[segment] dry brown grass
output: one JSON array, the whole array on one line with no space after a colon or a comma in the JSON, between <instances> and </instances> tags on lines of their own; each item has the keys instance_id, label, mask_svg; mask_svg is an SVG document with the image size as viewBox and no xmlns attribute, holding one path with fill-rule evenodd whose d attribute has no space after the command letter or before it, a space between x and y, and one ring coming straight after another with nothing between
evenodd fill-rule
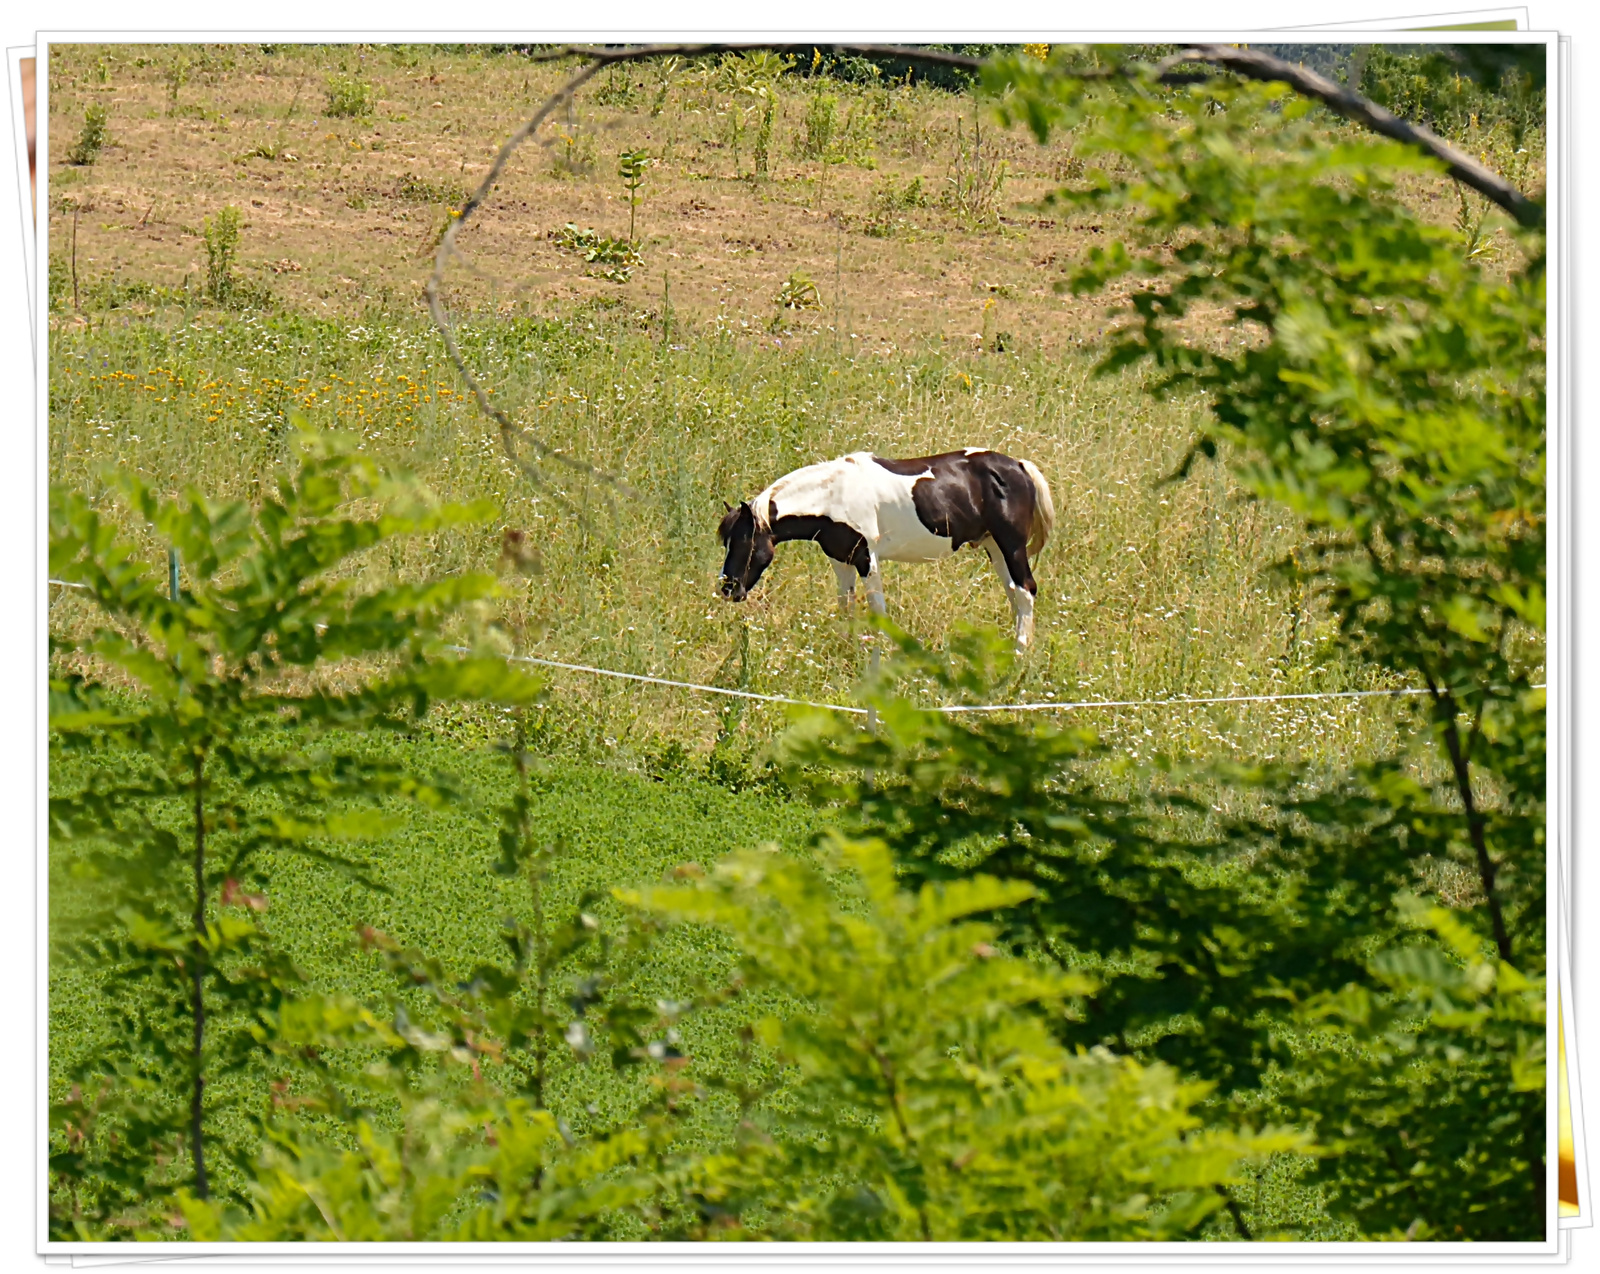
<instances>
[{"instance_id":1,"label":"dry brown grass","mask_svg":"<svg viewBox=\"0 0 1600 1274\"><path fill-rule=\"evenodd\" d=\"M797 270L817 282L824 304L811 326L844 328L862 349L892 348L917 335L967 346L1005 332L1018 344L1049 350L1074 345L1104 328L1104 298L1072 299L1053 290L1091 243L1105 241L1106 226L1037 210L1037 201L1076 172L1069 135L1040 148L1022 134L984 128L983 150L1007 168L994 225L976 229L945 205L959 145L972 139L972 101L934 88L859 89L826 81L851 158L835 164L798 158L813 86L791 76L780 81L769 176L751 177L755 100L718 87L715 74L681 69L653 116L659 69L642 65L596 79L573 108L515 158L499 191L460 236L472 269L452 274L459 301L545 307L608 295L641 310L661 310L664 282L680 315L758 327L772 318L776 291ZM51 69L52 236L57 244L68 227L62 196L80 207L79 270L176 286L203 276L202 219L231 203L245 211L242 265L287 305L350 314L378 301L411 305L420 294L448 202L478 184L496 147L566 75L571 66L531 63L521 55L402 48L254 46L56 46ZM637 146L653 156L638 222L646 263L625 286L586 276L584 264L547 237L569 221L615 237L627 234L627 199L615 172L617 154ZM90 102L108 107L111 142L94 166L74 169L62 157ZM371 85L376 108L368 119L329 116L326 84L337 74ZM1447 184L1411 192L1443 221L1455 215ZM887 206L917 180L930 206ZM735 156L731 122L741 112L743 133ZM626 91L632 104L605 106Z\"/></svg>"}]
</instances>

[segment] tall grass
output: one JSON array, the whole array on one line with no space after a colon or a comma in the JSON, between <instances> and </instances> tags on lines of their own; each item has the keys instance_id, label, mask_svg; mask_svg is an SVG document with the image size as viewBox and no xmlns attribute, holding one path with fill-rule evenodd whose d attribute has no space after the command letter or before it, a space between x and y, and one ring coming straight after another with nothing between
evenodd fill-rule
<instances>
[{"instance_id":1,"label":"tall grass","mask_svg":"<svg viewBox=\"0 0 1600 1274\"><path fill-rule=\"evenodd\" d=\"M286 459L291 415L363 435L365 447L415 472L444 497L491 496L505 504L505 525L527 532L541 552L543 571L510 581L501 621L510 644L530 655L835 703L849 695L864 665L860 634L839 620L832 573L812 545L784 545L757 594L741 607L713 595L722 554L714 533L724 502L744 498L790 468L857 449L902 456L983 445L1035 460L1052 481L1058 513L1055 535L1035 568L1040 584L1036 647L1003 694L1031 700L1113 700L1365 687L1361 672L1324 653L1322 619L1265 573L1296 532L1276 510L1243 502L1218 464L1174 485L1162 483L1184 451L1201 404L1193 399L1153 400L1133 375L1096 378L1088 354L1051 358L950 352L937 345L857 358L826 336L786 343L698 331L667 347L638 315L585 307L560 318L501 318L468 322L462 342L500 403L547 441L623 478L634 494L626 496L552 466L548 488L536 488L504 456L495 432L465 398L430 328L408 317L348 323L300 316L181 312L53 332L51 478L91 487L101 465L131 466L165 489L193 483L214 496L251 495ZM1391 737L1394 715L1381 703L1299 703L1243 708L1097 711L1091 719L1135 757L1162 747L1341 762ZM555 686L568 739L602 751L763 739L784 719L778 710L561 674ZM890 614L913 634L937 644L954 623L1005 624L1009 611L986 556L967 549L942 565L886 567ZM496 568L499 531L442 535L374 568L402 573ZM73 623L75 599L62 598L51 622Z\"/></svg>"}]
</instances>

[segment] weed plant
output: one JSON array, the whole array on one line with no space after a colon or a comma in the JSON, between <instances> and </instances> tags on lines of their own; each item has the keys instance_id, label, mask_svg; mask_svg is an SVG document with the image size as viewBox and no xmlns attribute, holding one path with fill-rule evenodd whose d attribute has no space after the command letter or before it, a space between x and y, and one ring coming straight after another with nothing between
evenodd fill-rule
<instances>
[{"instance_id":1,"label":"weed plant","mask_svg":"<svg viewBox=\"0 0 1600 1274\"><path fill-rule=\"evenodd\" d=\"M837 124L838 99L837 95L825 92L815 92L809 99L805 121L805 131L797 147L797 157L806 160L828 161L833 152L834 135Z\"/></svg>"},{"instance_id":2,"label":"weed plant","mask_svg":"<svg viewBox=\"0 0 1600 1274\"><path fill-rule=\"evenodd\" d=\"M218 304L225 304L232 298L236 286L235 267L241 232L242 217L238 208L230 205L204 220L202 230L207 260L206 295Z\"/></svg>"},{"instance_id":3,"label":"weed plant","mask_svg":"<svg viewBox=\"0 0 1600 1274\"><path fill-rule=\"evenodd\" d=\"M334 118L363 118L371 115L375 107L375 94L371 85L348 75L336 75L329 78L325 88L327 113Z\"/></svg>"},{"instance_id":4,"label":"weed plant","mask_svg":"<svg viewBox=\"0 0 1600 1274\"><path fill-rule=\"evenodd\" d=\"M553 232L550 237L558 247L578 254L592 267L587 273L618 283L626 283L631 279L633 270L643 264L644 258L632 238L621 240L602 235L591 229L581 229L574 224L569 223L559 231Z\"/></svg>"},{"instance_id":5,"label":"weed plant","mask_svg":"<svg viewBox=\"0 0 1600 1274\"><path fill-rule=\"evenodd\" d=\"M618 158L618 175L624 187L629 210L629 224L628 241L630 245L636 243L636 213L644 198L640 192L644 186L650 163L649 153L641 148L622 152Z\"/></svg>"},{"instance_id":6,"label":"weed plant","mask_svg":"<svg viewBox=\"0 0 1600 1274\"><path fill-rule=\"evenodd\" d=\"M68 162L78 166L92 165L110 138L107 126L108 112L106 106L100 103L92 103L85 110L84 125L80 135L68 152Z\"/></svg>"}]
</instances>

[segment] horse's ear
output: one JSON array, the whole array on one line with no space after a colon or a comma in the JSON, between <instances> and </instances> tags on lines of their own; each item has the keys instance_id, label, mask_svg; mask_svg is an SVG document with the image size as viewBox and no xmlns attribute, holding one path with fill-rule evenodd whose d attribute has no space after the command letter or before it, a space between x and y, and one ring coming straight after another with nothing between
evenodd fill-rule
<instances>
[{"instance_id":1,"label":"horse's ear","mask_svg":"<svg viewBox=\"0 0 1600 1274\"><path fill-rule=\"evenodd\" d=\"M733 510L733 506L729 504L724 499L722 502L724 505L725 513L731 513Z\"/></svg>"}]
</instances>

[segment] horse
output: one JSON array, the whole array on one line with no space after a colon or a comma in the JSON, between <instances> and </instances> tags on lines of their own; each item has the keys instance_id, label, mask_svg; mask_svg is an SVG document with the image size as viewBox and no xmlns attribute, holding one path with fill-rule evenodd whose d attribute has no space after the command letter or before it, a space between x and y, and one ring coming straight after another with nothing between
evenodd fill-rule
<instances>
[{"instance_id":1,"label":"horse","mask_svg":"<svg viewBox=\"0 0 1600 1274\"><path fill-rule=\"evenodd\" d=\"M985 548L1006 591L1015 618L1015 646L1019 653L1031 643L1037 587L1030 566L1053 530L1055 513L1049 484L1035 465L989 450L970 447L933 456L895 460L863 451L791 471L737 507L728 506L717 533L728 550L719 581L722 596L742 603L772 561L777 542L814 540L831 561L836 575L841 608L848 614L853 606L857 576L865 580L868 606L875 614L886 614L881 567L883 561L923 562L943 560L968 543Z\"/></svg>"}]
</instances>

